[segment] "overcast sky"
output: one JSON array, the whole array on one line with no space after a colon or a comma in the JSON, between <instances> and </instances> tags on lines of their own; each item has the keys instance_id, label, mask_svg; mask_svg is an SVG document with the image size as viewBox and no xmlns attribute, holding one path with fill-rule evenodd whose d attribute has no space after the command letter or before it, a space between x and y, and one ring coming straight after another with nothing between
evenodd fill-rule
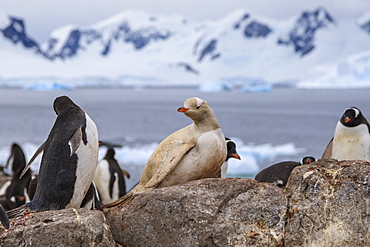
<instances>
[{"instance_id":1,"label":"overcast sky","mask_svg":"<svg viewBox=\"0 0 370 247\"><path fill-rule=\"evenodd\" d=\"M266 16L279 19L283 19L296 16L304 9L311 10L319 6L325 7L336 19L340 18L357 17L366 11L370 11L370 0L0 0L0 11L26 19L27 30L33 37L40 41L45 41L52 30L66 24L74 24L83 26L87 26L118 13L127 9L140 9L155 14L178 14L186 16L199 21L207 19L218 19L226 15L236 9L243 8L253 14Z\"/></svg>"}]
</instances>

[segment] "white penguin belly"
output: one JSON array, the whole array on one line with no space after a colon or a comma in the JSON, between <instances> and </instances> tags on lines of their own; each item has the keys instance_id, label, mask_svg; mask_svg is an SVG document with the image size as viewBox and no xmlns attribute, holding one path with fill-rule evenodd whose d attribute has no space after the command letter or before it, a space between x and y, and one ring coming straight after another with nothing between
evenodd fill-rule
<instances>
[{"instance_id":1,"label":"white penguin belly","mask_svg":"<svg viewBox=\"0 0 370 247\"><path fill-rule=\"evenodd\" d=\"M86 128L87 144L85 145L82 139L79 148L75 151L78 157L76 175L76 179L72 198L66 208L79 208L83 199L85 196L92 182L95 171L98 162L98 133L97 128L95 124L87 114L85 114L86 120Z\"/></svg>"},{"instance_id":2,"label":"white penguin belly","mask_svg":"<svg viewBox=\"0 0 370 247\"><path fill-rule=\"evenodd\" d=\"M99 192L100 196L100 198L103 204L110 203L111 199L109 195L109 185L110 177L109 164L107 160L103 160L99 162L94 175L94 179L93 180Z\"/></svg>"},{"instance_id":3,"label":"white penguin belly","mask_svg":"<svg viewBox=\"0 0 370 247\"><path fill-rule=\"evenodd\" d=\"M227 173L228 165L228 161L225 161L221 167L221 178L225 178Z\"/></svg>"},{"instance_id":4,"label":"white penguin belly","mask_svg":"<svg viewBox=\"0 0 370 247\"><path fill-rule=\"evenodd\" d=\"M226 143L221 129L217 129L212 131L204 133L199 137L196 146L187 154L183 158L177 165L171 173L164 179L160 185L162 187L170 186L178 184L182 184L189 181L204 178L214 177L214 176L220 168L226 158L227 152Z\"/></svg>"},{"instance_id":5,"label":"white penguin belly","mask_svg":"<svg viewBox=\"0 0 370 247\"><path fill-rule=\"evenodd\" d=\"M366 125L362 124L358 126L350 128L346 127L339 123L338 123L336 128L334 137L332 150L332 154L331 158L339 160L365 160L370 161L369 151L370 145L370 139L368 130Z\"/></svg>"}]
</instances>

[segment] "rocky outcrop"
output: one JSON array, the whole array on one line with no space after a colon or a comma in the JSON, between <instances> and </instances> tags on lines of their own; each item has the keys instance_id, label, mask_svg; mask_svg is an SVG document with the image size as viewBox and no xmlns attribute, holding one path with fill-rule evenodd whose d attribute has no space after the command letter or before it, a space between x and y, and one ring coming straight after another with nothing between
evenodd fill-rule
<instances>
[{"instance_id":1,"label":"rocky outcrop","mask_svg":"<svg viewBox=\"0 0 370 247\"><path fill-rule=\"evenodd\" d=\"M175 186L154 190L138 196L129 204L121 208L117 207L107 211L106 216L111 225L114 238L117 242L129 246L241 246L245 245L254 246L277 246L282 244L287 207L287 201L280 188L271 184L261 184L251 179L204 179L191 182L181 186Z\"/></svg>"},{"instance_id":2,"label":"rocky outcrop","mask_svg":"<svg viewBox=\"0 0 370 247\"><path fill-rule=\"evenodd\" d=\"M288 199L288 215L286 229L284 237L286 246L370 246L370 163L363 161L346 161L338 162L335 160L320 160L312 165L302 166L294 169L288 182L286 192Z\"/></svg>"},{"instance_id":3,"label":"rocky outcrop","mask_svg":"<svg viewBox=\"0 0 370 247\"><path fill-rule=\"evenodd\" d=\"M259 183L251 179L207 179L190 182L184 185L154 190L138 196L129 204L106 211L106 217L111 226L114 239L118 242L127 246L324 246L370 246L370 164L363 161L350 161L320 160L310 165L306 165L295 168L289 180L285 190L268 183Z\"/></svg>"},{"instance_id":4,"label":"rocky outcrop","mask_svg":"<svg viewBox=\"0 0 370 247\"><path fill-rule=\"evenodd\" d=\"M338 161L329 159L294 168L285 190L271 184L248 179L227 178L223 179L206 179L190 182L183 185L152 190L137 196L128 204L105 210L105 215L99 211L90 211L82 209L73 209L35 213L13 222L9 231L3 233L0 239L0 246L57 246L113 246L121 244L125 246L315 246L370 246L370 164L363 161Z\"/></svg>"},{"instance_id":5,"label":"rocky outcrop","mask_svg":"<svg viewBox=\"0 0 370 247\"><path fill-rule=\"evenodd\" d=\"M65 209L63 210L42 212L29 214L23 218L19 218L12 222L9 231L3 231L0 240L0 246L79 246L83 247L98 246L104 247L109 246L115 246L115 242L112 237L110 229L101 211L81 209Z\"/></svg>"}]
</instances>

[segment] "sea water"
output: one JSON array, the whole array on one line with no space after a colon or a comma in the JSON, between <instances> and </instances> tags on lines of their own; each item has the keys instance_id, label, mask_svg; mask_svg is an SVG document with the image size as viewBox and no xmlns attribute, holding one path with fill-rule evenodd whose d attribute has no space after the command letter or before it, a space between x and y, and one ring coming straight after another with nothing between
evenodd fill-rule
<instances>
[{"instance_id":1,"label":"sea water","mask_svg":"<svg viewBox=\"0 0 370 247\"><path fill-rule=\"evenodd\" d=\"M319 158L333 135L335 126L344 111L347 107L356 106L363 112L364 116L370 118L370 89L317 90L287 89L277 89L262 93L247 93L238 91L210 92L202 92L195 88L114 88L109 89L93 88L59 91L27 91L19 89L0 89L0 164L4 164L8 158L11 144L15 141L24 148L28 160L40 144L45 141L56 118L52 105L55 98L61 95L67 95L78 105L88 113L98 126L100 140L121 146L116 148L116 157L122 167L133 175L127 180L129 188L138 182L143 167L148 158L160 141L175 131L193 122L183 114L176 111L187 98L197 96L207 101L215 113L226 136L234 140L242 160L230 159L228 177L253 177L260 170L279 161L289 160L298 161L307 154ZM101 159L105 154L106 148L102 147L99 155ZM32 167L37 173L39 158Z\"/></svg>"}]
</instances>

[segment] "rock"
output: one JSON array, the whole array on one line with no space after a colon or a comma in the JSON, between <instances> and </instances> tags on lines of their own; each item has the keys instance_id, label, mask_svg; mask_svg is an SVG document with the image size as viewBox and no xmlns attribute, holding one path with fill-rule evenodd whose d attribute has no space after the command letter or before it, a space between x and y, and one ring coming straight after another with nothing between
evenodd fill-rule
<instances>
[{"instance_id":1,"label":"rock","mask_svg":"<svg viewBox=\"0 0 370 247\"><path fill-rule=\"evenodd\" d=\"M66 209L62 210L57 210L34 213L30 214L24 218L17 219L11 223L9 231L3 231L0 240L0 246L84 246L88 247L93 246L115 246L115 242L112 237L109 227L106 222L104 215L101 211L81 209Z\"/></svg>"},{"instance_id":2,"label":"rock","mask_svg":"<svg viewBox=\"0 0 370 247\"><path fill-rule=\"evenodd\" d=\"M107 209L103 213L99 211L80 209L72 209L34 213L12 222L10 230L3 232L0 238L0 246L116 246L120 244L131 247L140 246L300 246L314 247L339 246L353 247L370 246L370 163L363 161L339 161L328 159L297 167L293 171L285 189L266 183L260 183L251 179L223 178L201 180L189 182L183 185L151 190L137 196L129 204Z\"/></svg>"},{"instance_id":3,"label":"rock","mask_svg":"<svg viewBox=\"0 0 370 247\"><path fill-rule=\"evenodd\" d=\"M343 161L339 162L331 159L317 161L311 165L307 165L295 168L292 173L287 185L287 195L289 199L287 223L285 235L285 246L370 246L370 163L363 161Z\"/></svg>"},{"instance_id":4,"label":"rock","mask_svg":"<svg viewBox=\"0 0 370 247\"><path fill-rule=\"evenodd\" d=\"M128 246L278 246L282 244L284 230L287 200L281 189L273 184L261 183L251 179L227 179L206 179L189 182L183 185L157 189L139 195L130 203L123 206L107 209L105 213L111 227L114 239L119 243Z\"/></svg>"}]
</instances>

